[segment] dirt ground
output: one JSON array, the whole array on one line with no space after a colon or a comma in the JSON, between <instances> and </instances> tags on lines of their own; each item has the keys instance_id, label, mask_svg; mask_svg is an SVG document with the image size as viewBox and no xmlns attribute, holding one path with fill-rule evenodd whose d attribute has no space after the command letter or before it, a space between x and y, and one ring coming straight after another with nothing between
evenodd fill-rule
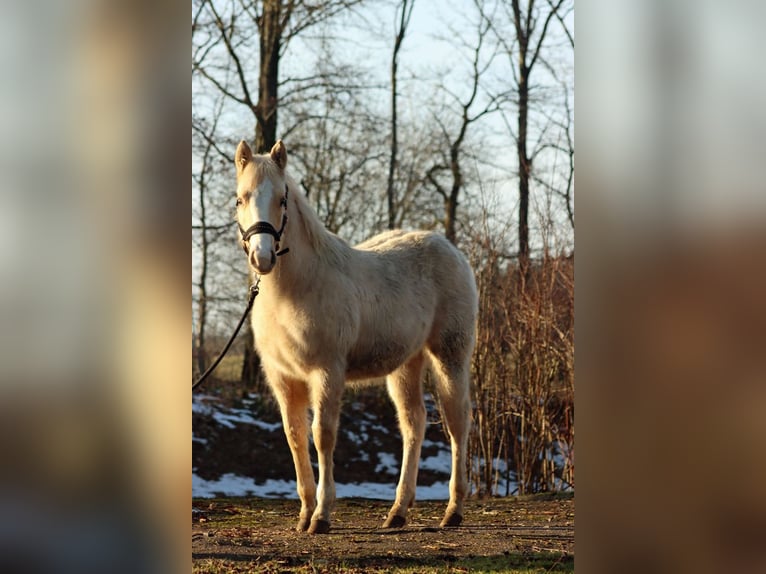
<instances>
[{"instance_id":1,"label":"dirt ground","mask_svg":"<svg viewBox=\"0 0 766 574\"><path fill-rule=\"evenodd\" d=\"M298 500L273 500L246 498L206 499L193 501L192 551L194 572L340 572L352 574L370 572L574 572L574 496L568 494L470 500L466 502L464 524L457 528L443 529L438 527L446 502L416 502L405 528L394 530L380 528L389 508L389 502L360 499L340 499L335 510L331 533L324 535L308 535L294 530L299 508Z\"/></svg>"}]
</instances>

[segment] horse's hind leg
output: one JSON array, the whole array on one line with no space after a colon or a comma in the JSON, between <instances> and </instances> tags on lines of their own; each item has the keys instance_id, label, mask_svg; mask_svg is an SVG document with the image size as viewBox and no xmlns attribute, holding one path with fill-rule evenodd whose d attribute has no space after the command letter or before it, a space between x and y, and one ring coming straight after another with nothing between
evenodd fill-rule
<instances>
[{"instance_id":1,"label":"horse's hind leg","mask_svg":"<svg viewBox=\"0 0 766 574\"><path fill-rule=\"evenodd\" d=\"M387 528L402 527L406 522L407 511L414 501L420 454L425 431L426 413L423 399L422 376L424 358L421 352L387 377L388 391L396 407L403 441L403 458L400 479L396 493L396 499L383 526Z\"/></svg>"},{"instance_id":2,"label":"horse's hind leg","mask_svg":"<svg viewBox=\"0 0 766 574\"><path fill-rule=\"evenodd\" d=\"M459 361L444 362L435 354L432 359L436 381L436 386L442 408L442 412L451 441L452 461L450 484L450 499L444 518L441 523L441 527L457 526L463 521L463 501L468 491L467 472L467 445L470 428L469 373L469 356Z\"/></svg>"}]
</instances>

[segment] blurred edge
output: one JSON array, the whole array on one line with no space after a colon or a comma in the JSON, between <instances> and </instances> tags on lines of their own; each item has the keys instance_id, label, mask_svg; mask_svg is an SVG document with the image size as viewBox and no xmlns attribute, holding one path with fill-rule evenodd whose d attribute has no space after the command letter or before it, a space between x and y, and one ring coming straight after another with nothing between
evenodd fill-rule
<instances>
[{"instance_id":1,"label":"blurred edge","mask_svg":"<svg viewBox=\"0 0 766 574\"><path fill-rule=\"evenodd\" d=\"M188 503L191 487L189 322L188 125L190 113L188 5L178 2L139 2L116 0L5 2L0 28L0 70L4 77L0 94L0 276L0 510L0 570L38 572L167 572L188 569L190 558Z\"/></svg>"},{"instance_id":2,"label":"blurred edge","mask_svg":"<svg viewBox=\"0 0 766 574\"><path fill-rule=\"evenodd\" d=\"M766 415L766 137L766 76L760 57L766 50L766 39L761 30L766 10L762 3L699 1L614 2L583 0L576 6L577 150L577 234L576 315L578 442L577 565L584 572L766 572Z\"/></svg>"},{"instance_id":3,"label":"blurred edge","mask_svg":"<svg viewBox=\"0 0 766 574\"><path fill-rule=\"evenodd\" d=\"M0 27L0 67L5 77L0 95L0 190L0 457L0 509L6 519L0 530L0 571L170 571L189 567L188 497L190 493L188 267L188 5L84 0L69 3L15 3L7 6ZM753 572L766 570L763 537L766 527L765 463L766 349L766 248L764 206L766 84L759 59L766 38L758 28L765 8L754 2L611 2L583 0L576 6L578 174L577 367L580 468L578 496L577 561L583 571Z\"/></svg>"}]
</instances>

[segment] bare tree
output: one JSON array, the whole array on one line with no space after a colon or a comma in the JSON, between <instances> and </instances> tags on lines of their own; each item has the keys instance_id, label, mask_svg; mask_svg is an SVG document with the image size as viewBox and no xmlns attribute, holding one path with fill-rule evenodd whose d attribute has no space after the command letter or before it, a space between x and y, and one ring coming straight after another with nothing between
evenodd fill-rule
<instances>
[{"instance_id":1,"label":"bare tree","mask_svg":"<svg viewBox=\"0 0 766 574\"><path fill-rule=\"evenodd\" d=\"M560 82L563 94L561 110L556 110L564 113L562 118L560 113L555 117L551 114L545 114L550 125L556 133L552 140L545 141L541 139L537 144L531 155L530 161L534 163L545 151L553 151L552 165L545 169L535 169L531 174L530 179L536 183L545 193L544 201L548 204L552 203L553 196L557 197L563 204L570 230L574 232L574 208L573 204L574 170L573 112L569 100L571 91L569 87L564 81ZM549 204L546 208L546 218L550 220L553 206ZM547 224L548 231L552 231L551 220ZM546 242L543 238L543 245L546 246ZM540 229L545 231L544 226Z\"/></svg>"},{"instance_id":2,"label":"bare tree","mask_svg":"<svg viewBox=\"0 0 766 574\"><path fill-rule=\"evenodd\" d=\"M547 0L544 7L532 0L503 0L502 4L515 30L515 47L508 43L504 30L498 30L498 37L508 53L514 77L518 110L517 120L516 146L519 180L519 224L518 228L519 246L519 257L523 269L527 265L529 254L529 206L530 180L532 172L532 158L528 151L528 137L530 102L530 79L536 64L540 61L549 27L554 18L563 24L562 12L566 9L565 4L566 0ZM573 42L571 34L566 30L568 38Z\"/></svg>"},{"instance_id":3,"label":"bare tree","mask_svg":"<svg viewBox=\"0 0 766 574\"><path fill-rule=\"evenodd\" d=\"M205 347L207 322L208 290L208 266L210 253L209 244L209 235L207 211L207 198L212 147L212 138L208 138L203 144L201 165L198 174L194 175L198 188L198 214L200 237L200 269L198 282L197 317L195 328L195 349L197 357L197 367L199 373L203 373L207 367L207 355ZM214 133L220 113L220 106L212 124L211 133Z\"/></svg>"},{"instance_id":4,"label":"bare tree","mask_svg":"<svg viewBox=\"0 0 766 574\"><path fill-rule=\"evenodd\" d=\"M362 0L325 0L321 2L306 0L231 0L227 3L214 0L203 0L194 16L193 33L204 31L208 35L196 47L194 53L193 70L207 81L230 101L245 107L255 118L255 145L257 153L266 153L277 141L280 77L280 62L290 41L312 27L329 19L354 5L359 4ZM247 341L242 374L243 381L253 383L260 375L259 361L254 349L253 335L249 323L246 332ZM254 48L251 40L255 35L258 39L258 69L255 77L250 70L248 61ZM223 64L213 57L216 48L222 48ZM305 84L317 78L301 78ZM257 100L253 97L257 86Z\"/></svg>"},{"instance_id":5,"label":"bare tree","mask_svg":"<svg viewBox=\"0 0 766 574\"><path fill-rule=\"evenodd\" d=\"M337 93L329 89L322 97L306 103L316 117L299 125L292 133L296 143L291 148L291 160L301 175L301 184L309 201L330 232L342 234L348 241L361 241L373 231L383 230L380 222L384 217L384 203L380 201L379 186L384 176L385 148L375 136L385 129L382 118L369 114L363 103L356 97L339 98Z\"/></svg>"},{"instance_id":6,"label":"bare tree","mask_svg":"<svg viewBox=\"0 0 766 574\"><path fill-rule=\"evenodd\" d=\"M250 110L256 120L255 143L257 153L266 153L277 140L280 78L280 62L285 50L292 39L316 25L363 1L361 0L325 0L321 2L302 0L232 0L227 15L218 8L216 0L205 0L204 4L219 34L218 39L225 49L230 65L235 72L237 88L224 81L213 71L215 67L198 58L194 63L194 69L214 85L221 93ZM258 33L258 74L254 79L247 66L248 51L253 49L249 42L250 37ZM253 97L254 87L257 83L257 102ZM209 51L201 54L207 56Z\"/></svg>"},{"instance_id":7,"label":"bare tree","mask_svg":"<svg viewBox=\"0 0 766 574\"><path fill-rule=\"evenodd\" d=\"M231 205L228 182L228 170L232 160L220 146L225 144L218 131L222 100L220 96L213 108L211 118L192 115L192 138L193 150L197 159L192 168L193 200L192 221L193 266L194 344L195 368L205 370L209 351L208 347L221 319L229 315L229 307L241 303L241 282L245 273L230 273L229 268L236 269L235 258L242 255L232 247L233 222L229 216L232 211L226 207Z\"/></svg>"},{"instance_id":8,"label":"bare tree","mask_svg":"<svg viewBox=\"0 0 766 574\"><path fill-rule=\"evenodd\" d=\"M397 7L398 22L391 62L391 146L387 189L388 211L388 229L394 229L396 225L396 207L394 182L398 148L397 133L397 79L398 57L410 20L415 0L402 0Z\"/></svg>"},{"instance_id":9,"label":"bare tree","mask_svg":"<svg viewBox=\"0 0 766 574\"><path fill-rule=\"evenodd\" d=\"M369 93L387 89L385 84L375 83L369 71L357 63L343 60L344 51L339 49L332 25L320 26L312 40L317 43L312 64L313 78L310 82L290 81L292 90L281 102L289 110L282 122L281 132L289 141L292 172L301 175L300 183L308 199L327 228L351 241L363 240L372 231L383 230L386 216L383 185L388 158L386 142L379 137L386 131L388 119L375 108Z\"/></svg>"},{"instance_id":10,"label":"bare tree","mask_svg":"<svg viewBox=\"0 0 766 574\"><path fill-rule=\"evenodd\" d=\"M463 148L469 127L479 119L499 109L502 98L498 96L479 97L483 77L494 61L495 51L486 56L488 34L491 27L491 18L480 9L474 42L461 38L462 44L470 52L470 71L467 97L462 97L443 83L441 89L454 104L457 117L456 127L451 127L443 118L445 110L441 109L433 112L433 119L439 127L445 146L440 153L440 158L426 172L425 179L444 201L444 228L446 237L454 243L456 238L457 209L461 192L464 186L464 172L461 162L464 152Z\"/></svg>"}]
</instances>

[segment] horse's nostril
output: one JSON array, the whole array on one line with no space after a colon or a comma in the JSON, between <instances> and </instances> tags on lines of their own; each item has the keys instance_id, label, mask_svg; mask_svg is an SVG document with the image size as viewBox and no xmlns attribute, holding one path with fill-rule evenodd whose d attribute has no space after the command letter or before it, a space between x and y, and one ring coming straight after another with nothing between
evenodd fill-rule
<instances>
[{"instance_id":1,"label":"horse's nostril","mask_svg":"<svg viewBox=\"0 0 766 574\"><path fill-rule=\"evenodd\" d=\"M276 262L276 256L275 252L272 251L271 254L271 261L272 267Z\"/></svg>"}]
</instances>

